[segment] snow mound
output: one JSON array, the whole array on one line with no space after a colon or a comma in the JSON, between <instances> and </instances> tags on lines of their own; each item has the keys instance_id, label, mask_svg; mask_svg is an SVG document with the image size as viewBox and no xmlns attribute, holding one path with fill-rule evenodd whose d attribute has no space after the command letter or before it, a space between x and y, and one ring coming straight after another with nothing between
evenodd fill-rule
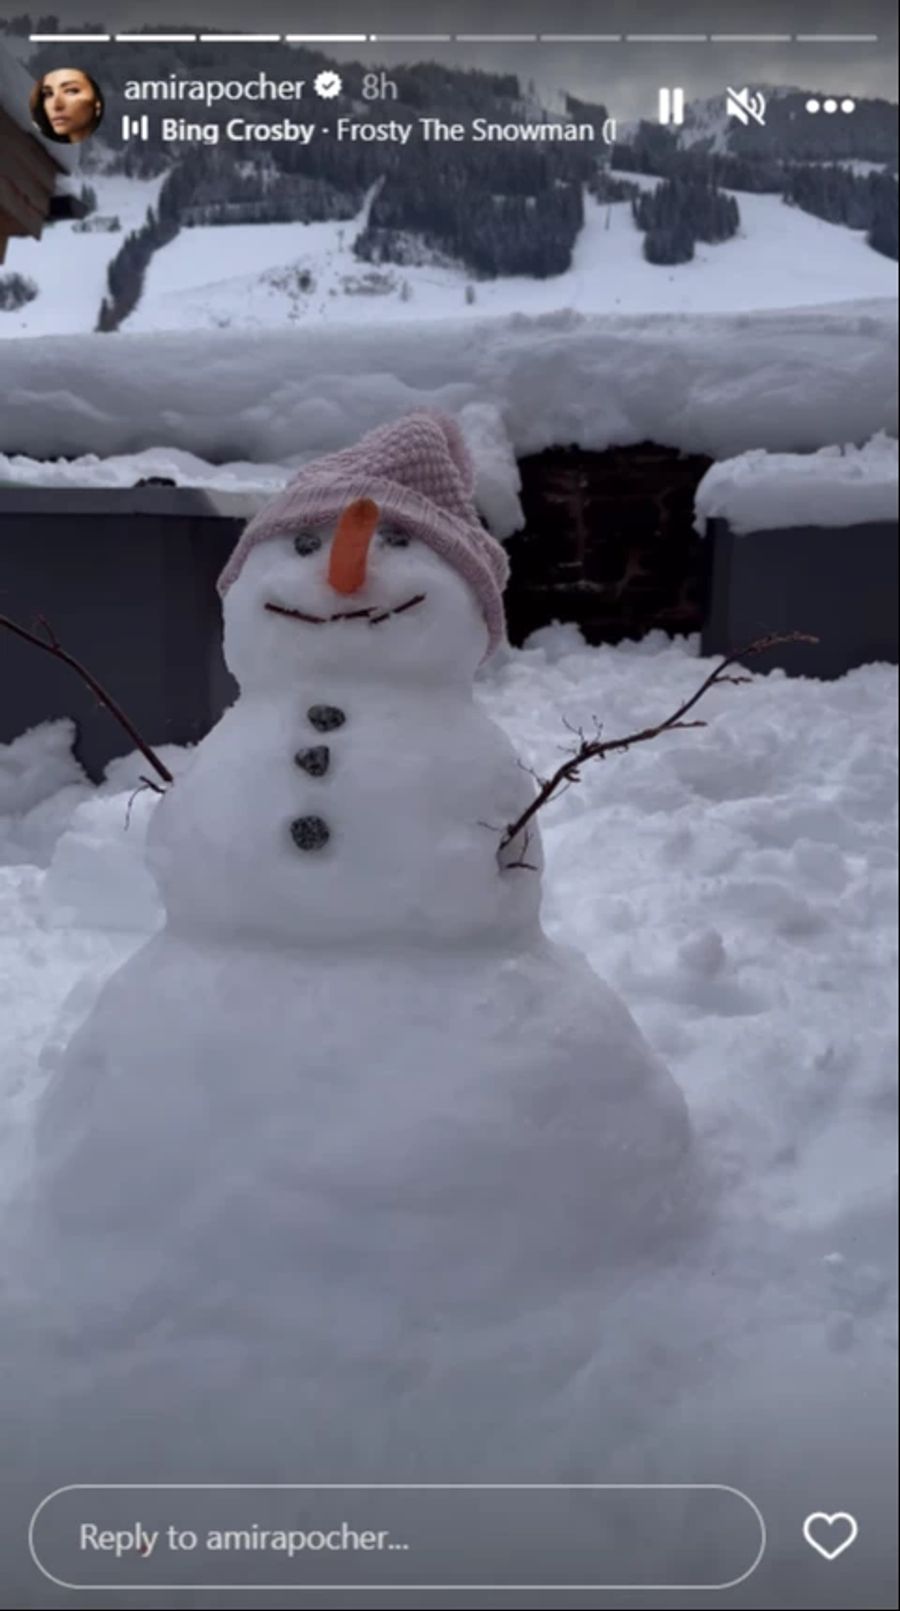
<instances>
[{"instance_id":1,"label":"snow mound","mask_svg":"<svg viewBox=\"0 0 900 1611\"><path fill-rule=\"evenodd\" d=\"M71 784L84 783L84 774L72 752L75 735L75 723L65 718L30 729L9 744L0 744L0 815L24 815Z\"/></svg>"},{"instance_id":2,"label":"snow mound","mask_svg":"<svg viewBox=\"0 0 900 1611\"><path fill-rule=\"evenodd\" d=\"M238 947L202 948L162 931L109 982L41 1107L38 1139L42 1189L65 1215L63 1239L83 1244L70 1267L87 1312L112 1294L109 1235L91 1273L80 1257L96 1232L113 1228L126 1264L115 1305L126 1291L148 1303L168 1290L200 1295L209 1258L235 1295L282 1308L286 1267L308 1265L310 1286L296 1289L301 1308L322 1291L319 1273L348 1260L390 1304L483 1303L549 1291L639 1247L655 1259L679 1238L673 1188L689 1137L681 1098L620 1002L569 948L547 945L507 958L454 954L303 956ZM472 1016L445 1035L447 1010L466 1000ZM672 1177L642 1169L648 1156L676 1165ZM301 1212L284 1216L291 1197Z\"/></svg>"},{"instance_id":3,"label":"snow mound","mask_svg":"<svg viewBox=\"0 0 900 1611\"><path fill-rule=\"evenodd\" d=\"M73 458L45 461L22 455L0 455L0 486L71 488L81 487L132 488L143 478L163 478L180 487L196 487L218 492L256 495L262 502L283 487L300 465L316 455L301 451L285 464L252 463L245 460L213 465L191 452L175 447L155 447L128 454L114 454L106 459L93 452ZM515 456L501 414L493 404L471 402L462 407L458 419L474 462L476 503L492 532L501 540L519 529L523 518L519 500L520 478Z\"/></svg>"},{"instance_id":4,"label":"snow mound","mask_svg":"<svg viewBox=\"0 0 900 1611\"><path fill-rule=\"evenodd\" d=\"M881 431L862 446L830 446L806 455L752 451L712 466L701 481L695 497L695 528L704 534L708 520L722 517L736 533L803 526L851 526L872 522L898 520L898 442Z\"/></svg>"},{"instance_id":5,"label":"snow mound","mask_svg":"<svg viewBox=\"0 0 900 1611\"><path fill-rule=\"evenodd\" d=\"M143 478L160 478L174 482L176 486L197 487L228 493L249 493L270 496L282 487L292 474L288 466L237 461L226 464L210 464L193 453L174 447L155 447L132 453L102 457L95 453L87 453L71 459L39 460L23 455L0 455L0 486L68 488L94 487L131 489Z\"/></svg>"},{"instance_id":6,"label":"snow mound","mask_svg":"<svg viewBox=\"0 0 900 1611\"><path fill-rule=\"evenodd\" d=\"M10 1266L12 1313L6 1352L34 1428L50 1422L70 1457L99 1481L162 1480L175 1464L183 1481L205 1464L221 1480L284 1480L311 1461L318 1480L383 1480L384 1474L469 1479L521 1456L552 1474L569 1458L571 1412L547 1415L558 1372L568 1379L603 1306L640 1271L666 1278L692 1228L693 1181L685 1110L675 1087L618 999L575 954L554 945L501 960L492 952L333 958L176 943L164 930L110 979L61 1058L55 1051L37 1128L33 1177L43 1208ZM565 1340L569 1301L585 1309L576 1331ZM135 1446L131 1405L140 1404L142 1435Z\"/></svg>"},{"instance_id":7,"label":"snow mound","mask_svg":"<svg viewBox=\"0 0 900 1611\"><path fill-rule=\"evenodd\" d=\"M163 919L157 888L144 859L146 831L159 797L147 789L130 797L121 794L97 795L79 805L57 843L41 886L40 903L48 926L151 932Z\"/></svg>"},{"instance_id":8,"label":"snow mound","mask_svg":"<svg viewBox=\"0 0 900 1611\"><path fill-rule=\"evenodd\" d=\"M520 501L521 480L514 452L500 412L494 405L487 403L468 403L460 412L459 423L472 457L475 471L475 496L478 508L491 531L502 540L521 528L524 518Z\"/></svg>"},{"instance_id":9,"label":"snow mound","mask_svg":"<svg viewBox=\"0 0 900 1611\"><path fill-rule=\"evenodd\" d=\"M6 452L40 458L132 454L165 444L219 465L236 460L285 465L347 445L371 428L420 406L442 407L458 417L469 403L495 408L516 458L558 445L597 449L649 440L722 459L759 447L774 452L806 452L832 442L864 442L880 431L897 431L896 303L886 299L772 313L686 316L597 317L564 310L534 318L521 315L265 331L178 332L148 335L78 336L9 341L4 347L4 388L0 396L0 439Z\"/></svg>"},{"instance_id":10,"label":"snow mound","mask_svg":"<svg viewBox=\"0 0 900 1611\"><path fill-rule=\"evenodd\" d=\"M0 744L0 863L27 861L40 865L48 860L58 836L77 803L90 794L90 786L72 751L76 725L68 719L60 719L29 730L8 744Z\"/></svg>"}]
</instances>

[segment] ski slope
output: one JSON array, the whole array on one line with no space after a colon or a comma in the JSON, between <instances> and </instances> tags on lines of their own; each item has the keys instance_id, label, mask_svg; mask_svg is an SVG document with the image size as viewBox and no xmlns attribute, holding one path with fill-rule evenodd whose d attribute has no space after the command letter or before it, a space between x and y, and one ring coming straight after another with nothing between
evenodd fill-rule
<instances>
[{"instance_id":1,"label":"ski slope","mask_svg":"<svg viewBox=\"0 0 900 1611\"><path fill-rule=\"evenodd\" d=\"M86 179L98 196L97 216L118 216L122 229L114 233L79 232L71 221L61 221L45 228L42 239L18 238L11 242L2 272L18 272L38 285L38 296L19 310L0 313L0 338L41 334L71 334L95 330L101 302L107 291L106 277L108 265L119 249L127 233L142 226L148 208L155 204L164 174L148 180L91 173Z\"/></svg>"},{"instance_id":2,"label":"ski slope","mask_svg":"<svg viewBox=\"0 0 900 1611\"><path fill-rule=\"evenodd\" d=\"M643 235L634 225L629 202L606 204L586 197L586 220L567 273L543 281L521 276L477 282L465 267L368 265L352 256L352 243L363 223L211 227L184 231L151 262L142 302L123 327L130 331L257 325L263 329L304 322L434 318L466 311L466 287L475 284L472 312L541 314L569 306L588 313L700 313L772 308L896 294L896 266L870 249L863 235L786 206L778 196L739 195L742 229L732 241L698 248L694 261L671 268L648 264L643 256ZM305 269L315 283L309 293L298 289L298 275Z\"/></svg>"},{"instance_id":3,"label":"ski slope","mask_svg":"<svg viewBox=\"0 0 900 1611\"><path fill-rule=\"evenodd\" d=\"M738 194L742 228L734 239L714 246L699 245L693 262L671 267L647 264L628 202L605 204L586 196L586 219L567 273L543 281L521 276L477 282L468 269L439 263L419 266L370 265L353 256L352 245L364 223L366 207L355 219L308 224L205 226L185 229L150 261L141 302L122 327L129 332L242 328L273 330L321 323L362 324L518 312L535 316L569 307L585 313L729 313L896 296L896 265L869 248L862 233L827 223L784 204L779 196ZM6 268L29 275L39 286L39 297L15 313L0 314L0 337L81 333L95 329L109 259L118 249L123 235L81 234L67 223L54 225L41 242L14 242ZM162 182L97 176L99 212L119 214L125 231L141 223ZM652 189L656 179L627 175Z\"/></svg>"}]
</instances>

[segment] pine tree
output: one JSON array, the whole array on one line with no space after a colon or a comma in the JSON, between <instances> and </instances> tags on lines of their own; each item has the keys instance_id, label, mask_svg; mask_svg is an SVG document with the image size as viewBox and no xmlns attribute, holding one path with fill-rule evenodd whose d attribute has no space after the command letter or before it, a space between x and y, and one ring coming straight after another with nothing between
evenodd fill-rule
<instances>
[{"instance_id":1,"label":"pine tree","mask_svg":"<svg viewBox=\"0 0 900 1611\"><path fill-rule=\"evenodd\" d=\"M897 182L889 179L875 194L872 220L867 236L868 244L881 254L896 261L898 260L898 189Z\"/></svg>"},{"instance_id":2,"label":"pine tree","mask_svg":"<svg viewBox=\"0 0 900 1611\"><path fill-rule=\"evenodd\" d=\"M17 310L36 298L38 294L38 286L33 280L17 272L0 274L0 311L8 312Z\"/></svg>"},{"instance_id":3,"label":"pine tree","mask_svg":"<svg viewBox=\"0 0 900 1611\"><path fill-rule=\"evenodd\" d=\"M691 261L694 256L694 240L689 227L684 221L676 220L670 223L653 227L646 232L644 240L643 253L646 260L652 264L665 265L673 265Z\"/></svg>"}]
</instances>

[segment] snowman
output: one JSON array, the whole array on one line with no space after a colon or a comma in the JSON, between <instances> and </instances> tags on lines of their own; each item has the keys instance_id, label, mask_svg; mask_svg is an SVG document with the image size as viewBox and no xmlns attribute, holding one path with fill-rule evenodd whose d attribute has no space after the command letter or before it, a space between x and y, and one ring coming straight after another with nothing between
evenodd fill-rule
<instances>
[{"instance_id":1,"label":"snowman","mask_svg":"<svg viewBox=\"0 0 900 1611\"><path fill-rule=\"evenodd\" d=\"M694 1168L683 1098L620 1002L576 952L550 942L540 928L541 850L537 826L504 843L534 793L531 778L473 696L473 675L502 638L506 555L478 520L471 463L455 422L425 411L373 431L357 445L311 463L248 525L222 577L225 656L241 692L154 811L147 851L165 903L166 923L108 982L47 1085L38 1116L27 1258L36 1330L55 1353L54 1381L69 1401L72 1447L103 1448L103 1471L136 1479L135 1405L140 1406L142 1474L272 1479L280 1449L286 1471L397 1476L440 1438L437 1476L479 1469L479 1440L520 1424L528 1389L495 1363L516 1335L527 1353L531 1316L564 1312L569 1292L595 1292L643 1259L664 1260L692 1214Z\"/></svg>"}]
</instances>

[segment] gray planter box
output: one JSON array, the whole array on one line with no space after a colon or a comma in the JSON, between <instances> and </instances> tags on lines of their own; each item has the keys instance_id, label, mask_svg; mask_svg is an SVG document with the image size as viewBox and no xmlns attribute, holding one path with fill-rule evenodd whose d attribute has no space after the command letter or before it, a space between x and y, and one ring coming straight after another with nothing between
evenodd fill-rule
<instances>
[{"instance_id":1,"label":"gray planter box","mask_svg":"<svg viewBox=\"0 0 900 1611\"><path fill-rule=\"evenodd\" d=\"M198 489L151 487L126 490L0 489L0 613L29 627L38 613L46 616L64 648L85 664L122 707L150 745L195 743L208 731L237 692L220 654L221 618L215 580L257 503L251 498L207 493ZM127 735L69 667L0 628L0 742L8 742L32 726L63 715L75 719L78 731L76 754L90 776L97 781L109 761L133 748Z\"/></svg>"},{"instance_id":2,"label":"gray planter box","mask_svg":"<svg viewBox=\"0 0 900 1611\"><path fill-rule=\"evenodd\" d=\"M778 666L790 674L833 679L864 663L898 661L898 524L872 523L849 527L819 528L803 527L735 535L723 519L709 522L707 540L713 544L710 609L701 640L704 654L726 654L768 633L809 632L821 639L817 645L786 646L749 659L746 663L762 673Z\"/></svg>"}]
</instances>

